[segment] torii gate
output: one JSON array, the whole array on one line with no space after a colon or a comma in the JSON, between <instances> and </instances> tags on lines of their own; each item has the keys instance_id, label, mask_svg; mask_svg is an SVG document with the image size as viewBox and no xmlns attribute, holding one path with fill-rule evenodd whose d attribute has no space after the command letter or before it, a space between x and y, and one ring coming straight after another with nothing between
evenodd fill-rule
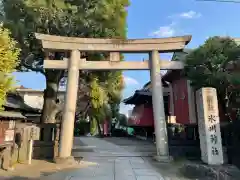
<instances>
[{"instance_id":1,"label":"torii gate","mask_svg":"<svg viewBox=\"0 0 240 180\"><path fill-rule=\"evenodd\" d=\"M36 38L42 41L42 45L44 49L53 50L58 50L71 51L71 55L70 59L66 61L62 60L44 60L44 68L49 69L68 69L67 86L63 118L58 159L61 161L64 160L72 159L71 153L73 142L73 136L75 113L77 97L78 80L79 76L79 70L150 70L151 74L153 110L156 140L157 154L156 159L162 161L166 161L170 160L169 153L167 131L165 117L163 99L162 85L160 69L168 70L171 69L183 69L184 66L182 62L172 61L160 61L159 52L171 52L180 51L191 41L191 36L186 36L166 38L144 39L128 39L130 40L114 39L86 38L63 37L35 33ZM80 52L90 52L88 51L101 52L110 52L110 61L88 61L80 58ZM149 53L149 61L139 62L141 61L120 61L120 53Z\"/></svg>"}]
</instances>

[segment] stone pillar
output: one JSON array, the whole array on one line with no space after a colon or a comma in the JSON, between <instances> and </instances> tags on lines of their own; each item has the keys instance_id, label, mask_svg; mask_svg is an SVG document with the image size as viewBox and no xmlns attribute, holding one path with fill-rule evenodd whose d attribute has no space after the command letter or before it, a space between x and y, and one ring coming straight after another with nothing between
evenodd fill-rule
<instances>
[{"instance_id":1,"label":"stone pillar","mask_svg":"<svg viewBox=\"0 0 240 180\"><path fill-rule=\"evenodd\" d=\"M157 156L154 158L159 161L166 161L170 160L169 154L168 141L166 123L164 107L163 95L162 82L160 70L160 59L158 51L152 51L150 54L150 71L151 75L152 93L152 98L153 110L154 120L155 132L156 140L157 152Z\"/></svg>"},{"instance_id":2,"label":"stone pillar","mask_svg":"<svg viewBox=\"0 0 240 180\"><path fill-rule=\"evenodd\" d=\"M199 90L198 90L196 94L197 107L198 121L199 133L200 141L201 153L201 157L202 161L208 164L213 165L219 165L223 164L223 157L222 144L220 128L219 115L217 93L215 88L203 88Z\"/></svg>"},{"instance_id":3,"label":"stone pillar","mask_svg":"<svg viewBox=\"0 0 240 180\"><path fill-rule=\"evenodd\" d=\"M75 113L77 97L78 86L79 72L80 52L77 50L73 50L71 53L71 57L68 61L68 71L67 84L64 109L63 115L63 119L61 127L60 147L59 148L59 157L56 159L59 160L72 159L71 154L72 147L73 143L74 123L75 119Z\"/></svg>"}]
</instances>

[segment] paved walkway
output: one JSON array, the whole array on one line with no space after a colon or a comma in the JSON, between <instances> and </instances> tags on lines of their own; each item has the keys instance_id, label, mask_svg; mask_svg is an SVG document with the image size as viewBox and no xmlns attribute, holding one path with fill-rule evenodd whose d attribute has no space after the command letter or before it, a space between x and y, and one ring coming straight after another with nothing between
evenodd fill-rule
<instances>
[{"instance_id":1,"label":"paved walkway","mask_svg":"<svg viewBox=\"0 0 240 180\"><path fill-rule=\"evenodd\" d=\"M74 140L73 154L76 158L82 156L84 161L90 164L86 167L69 171L60 172L48 177L47 180L53 179L66 180L79 180L77 179L86 180L164 180L161 174L154 169L143 157L151 156L154 152L154 147L150 144L136 143L136 141L127 140L127 141L120 138L105 138L101 139L90 137L81 137ZM133 145L134 142L137 145ZM133 146L128 146L131 144Z\"/></svg>"}]
</instances>

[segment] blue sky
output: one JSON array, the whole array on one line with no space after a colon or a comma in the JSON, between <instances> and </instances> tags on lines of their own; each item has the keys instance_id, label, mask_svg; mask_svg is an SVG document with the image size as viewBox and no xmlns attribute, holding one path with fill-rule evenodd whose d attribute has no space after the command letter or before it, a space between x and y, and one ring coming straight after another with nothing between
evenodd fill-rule
<instances>
[{"instance_id":1,"label":"blue sky","mask_svg":"<svg viewBox=\"0 0 240 180\"><path fill-rule=\"evenodd\" d=\"M204 42L208 37L216 35L225 36L227 35L233 37L240 37L240 26L238 25L240 14L240 3L228 3L206 2L191 0L131 0L131 4L128 10L128 38L138 38L163 37L185 35L192 35L192 39L188 46L189 47L196 47ZM126 71L124 73L126 86L123 93L124 98L132 95L135 90L141 88L145 83L149 81L149 71ZM41 74L32 72L30 73L15 73L18 83L26 87L36 89L45 89L45 79ZM148 58L147 54L129 54L124 56L126 60L141 61ZM127 106L121 105L121 112L125 113L131 107ZM165 59L169 59L172 57L168 54L160 54Z\"/></svg>"}]
</instances>

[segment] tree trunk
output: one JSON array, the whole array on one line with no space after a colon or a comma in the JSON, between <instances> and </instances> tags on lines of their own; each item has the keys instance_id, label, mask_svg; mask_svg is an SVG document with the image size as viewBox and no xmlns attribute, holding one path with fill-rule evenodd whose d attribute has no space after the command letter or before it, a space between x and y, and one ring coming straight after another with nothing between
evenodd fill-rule
<instances>
[{"instance_id":1,"label":"tree trunk","mask_svg":"<svg viewBox=\"0 0 240 180\"><path fill-rule=\"evenodd\" d=\"M90 123L91 128L90 126L91 135L94 136L98 134L97 130L98 132L97 124L96 120L93 118L91 118Z\"/></svg>"},{"instance_id":2,"label":"tree trunk","mask_svg":"<svg viewBox=\"0 0 240 180\"><path fill-rule=\"evenodd\" d=\"M44 102L42 114L41 119L41 123L55 123L55 120L51 118L50 120L51 114L52 113L56 107L57 94L58 92L59 82L62 77L62 71L50 70L46 70L45 76L46 78L46 88L44 91Z\"/></svg>"},{"instance_id":3,"label":"tree trunk","mask_svg":"<svg viewBox=\"0 0 240 180\"><path fill-rule=\"evenodd\" d=\"M96 118L97 125L98 129L98 134L101 138L102 137L102 133L99 120Z\"/></svg>"},{"instance_id":4,"label":"tree trunk","mask_svg":"<svg viewBox=\"0 0 240 180\"><path fill-rule=\"evenodd\" d=\"M56 123L55 115L52 114L56 112L56 108L58 108L58 104L56 103L58 90L59 82L63 74L61 71L51 70L46 70L45 74L46 80L46 88L44 91L44 102L42 114L41 119L41 123ZM42 132L41 133L41 139L44 141L52 141L52 129L50 128L44 128Z\"/></svg>"}]
</instances>

